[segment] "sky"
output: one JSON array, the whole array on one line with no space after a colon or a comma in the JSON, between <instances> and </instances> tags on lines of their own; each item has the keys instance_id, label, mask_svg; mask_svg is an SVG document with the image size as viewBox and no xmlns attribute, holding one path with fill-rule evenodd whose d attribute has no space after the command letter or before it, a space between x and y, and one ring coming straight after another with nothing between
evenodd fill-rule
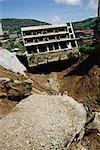
<instances>
[{"instance_id":1,"label":"sky","mask_svg":"<svg viewBox=\"0 0 100 150\"><path fill-rule=\"evenodd\" d=\"M63 23L71 21L75 21L82 20L86 18L96 16L96 12L97 12L96 8L97 0L0 0L0 18L18 18L34 19L51 23Z\"/></svg>"}]
</instances>

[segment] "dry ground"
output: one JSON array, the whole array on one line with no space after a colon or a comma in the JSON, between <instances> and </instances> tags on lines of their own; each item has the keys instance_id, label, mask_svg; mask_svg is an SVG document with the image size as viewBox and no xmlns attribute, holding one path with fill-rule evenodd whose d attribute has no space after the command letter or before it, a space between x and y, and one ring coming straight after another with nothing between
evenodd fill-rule
<instances>
[{"instance_id":1,"label":"dry ground","mask_svg":"<svg viewBox=\"0 0 100 150\"><path fill-rule=\"evenodd\" d=\"M67 94L69 95L78 101L89 107L91 111L100 111L100 61L98 64L95 57L94 59L93 56L83 60L80 64L77 60L73 61L73 63L68 63L65 61L61 62L63 63L57 63L56 61L56 65L52 64L48 66L41 66L37 68L35 72L30 67L31 73L27 74L29 78L33 80L34 82L32 90L35 93L39 93L43 92L48 94L51 95L60 94L64 94L67 90ZM82 145L85 146L89 150L99 150L100 148L100 137L97 130L94 130L90 131L86 134L85 135L82 141ZM4 101L0 101L0 116L4 116L8 113L13 109L17 103L18 102ZM23 80L24 77L22 76L17 75L11 72L7 71L0 67L0 77L6 77L14 79ZM74 150L75 146L74 146L73 150ZM74 65L75 67L72 66Z\"/></svg>"}]
</instances>

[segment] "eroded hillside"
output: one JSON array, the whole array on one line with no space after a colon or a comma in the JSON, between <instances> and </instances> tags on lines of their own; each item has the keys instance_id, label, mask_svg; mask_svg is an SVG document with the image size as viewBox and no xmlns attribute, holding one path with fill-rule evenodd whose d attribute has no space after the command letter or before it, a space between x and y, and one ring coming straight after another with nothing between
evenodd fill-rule
<instances>
[{"instance_id":1,"label":"eroded hillside","mask_svg":"<svg viewBox=\"0 0 100 150\"><path fill-rule=\"evenodd\" d=\"M21 76L18 74L13 73L4 69L0 66L0 78L2 83L1 86L0 92L1 96L0 105L0 112L1 118L2 118L9 113L9 115L15 106L16 110L16 106L21 99L19 101L20 95L22 91L23 95L22 99L25 98L25 93L29 94L27 96L31 94L36 94L61 96L63 95L67 95L72 97L78 102L83 104L87 111L87 120L85 126L85 132L84 136L81 141L79 140L78 142L77 136L72 142L70 148L72 150L78 150L84 148L88 150L88 149L95 150L99 149L100 145L99 146L100 141L99 134L99 127L97 127L97 121L99 118L100 108L100 63L95 60L97 59L94 59L95 55L93 56L94 55L89 56L84 56L80 57L82 58L73 59L69 61L65 61L53 63L50 63L46 65L41 65L37 67L28 69L27 77ZM9 93L11 94L10 96L14 98L13 99L9 99ZM6 78L6 86L3 78ZM10 78L9 84L7 83ZM94 140L95 138L95 142L91 142ZM17 97L19 99L16 99L16 95ZM31 87L29 86L31 83ZM77 139L76 142L74 140ZM9 90L5 89L8 88Z\"/></svg>"}]
</instances>

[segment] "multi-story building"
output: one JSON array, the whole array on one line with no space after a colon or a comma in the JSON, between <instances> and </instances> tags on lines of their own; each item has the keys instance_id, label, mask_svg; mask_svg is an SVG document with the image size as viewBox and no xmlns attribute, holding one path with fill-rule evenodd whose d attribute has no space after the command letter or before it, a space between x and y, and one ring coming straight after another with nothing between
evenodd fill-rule
<instances>
[{"instance_id":1,"label":"multi-story building","mask_svg":"<svg viewBox=\"0 0 100 150\"><path fill-rule=\"evenodd\" d=\"M0 39L1 41L4 37L3 38L3 33L2 24L0 22Z\"/></svg>"},{"instance_id":2,"label":"multi-story building","mask_svg":"<svg viewBox=\"0 0 100 150\"><path fill-rule=\"evenodd\" d=\"M21 28L21 32L24 44L24 45L26 48L28 54L36 53L40 54L43 53L47 53L60 51L64 51L73 50L78 46L77 44L77 40L76 40L72 25L71 23L66 23L68 24L56 25L45 25L39 26L23 27Z\"/></svg>"}]
</instances>

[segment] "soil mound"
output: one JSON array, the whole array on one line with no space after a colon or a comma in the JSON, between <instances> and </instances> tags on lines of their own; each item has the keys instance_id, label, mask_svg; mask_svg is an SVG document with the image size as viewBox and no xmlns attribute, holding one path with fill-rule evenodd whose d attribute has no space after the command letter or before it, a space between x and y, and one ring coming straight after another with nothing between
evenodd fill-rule
<instances>
[{"instance_id":1,"label":"soil mound","mask_svg":"<svg viewBox=\"0 0 100 150\"><path fill-rule=\"evenodd\" d=\"M61 93L64 93L62 92L67 91L69 95L75 99L76 99L80 102L87 105L88 106L93 110L95 111L95 110L99 111L100 92L100 68L96 65L92 67L89 71L87 75L80 76L76 75L69 76L69 75L65 77L63 77L64 74L63 73L58 75L59 80L61 87Z\"/></svg>"}]
</instances>

